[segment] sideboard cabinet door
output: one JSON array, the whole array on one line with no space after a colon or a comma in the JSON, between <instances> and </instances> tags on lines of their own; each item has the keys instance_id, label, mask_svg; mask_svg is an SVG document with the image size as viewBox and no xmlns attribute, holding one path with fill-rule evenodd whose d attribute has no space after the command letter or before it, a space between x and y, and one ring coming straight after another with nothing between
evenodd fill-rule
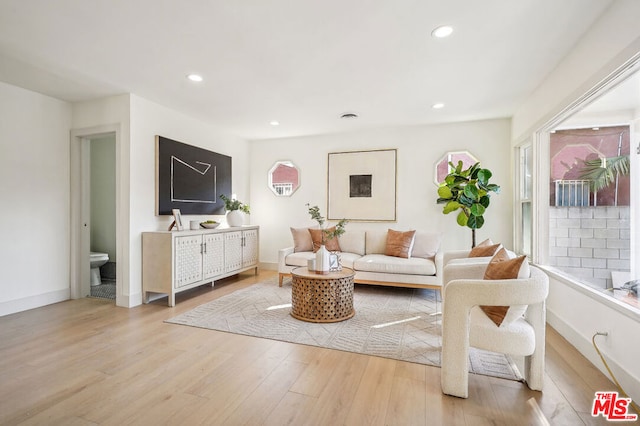
<instances>
[{"instance_id":1,"label":"sideboard cabinet door","mask_svg":"<svg viewBox=\"0 0 640 426\"><path fill-rule=\"evenodd\" d=\"M231 232L225 233L225 272L229 272L241 269L242 265L242 231Z\"/></svg>"},{"instance_id":2,"label":"sideboard cabinet door","mask_svg":"<svg viewBox=\"0 0 640 426\"><path fill-rule=\"evenodd\" d=\"M175 237L175 278L174 283L176 288L182 287L189 284L202 280L202 267L203 263L202 254L202 235L189 235L191 236Z\"/></svg>"},{"instance_id":3,"label":"sideboard cabinet door","mask_svg":"<svg viewBox=\"0 0 640 426\"><path fill-rule=\"evenodd\" d=\"M258 246L258 230L256 229L249 230L243 231L243 241L242 264L243 268L246 267L256 266L258 263L258 252L259 254Z\"/></svg>"},{"instance_id":4,"label":"sideboard cabinet door","mask_svg":"<svg viewBox=\"0 0 640 426\"><path fill-rule=\"evenodd\" d=\"M224 273L224 234L206 234L202 237L204 238L203 269L203 276L205 279L214 278Z\"/></svg>"}]
</instances>

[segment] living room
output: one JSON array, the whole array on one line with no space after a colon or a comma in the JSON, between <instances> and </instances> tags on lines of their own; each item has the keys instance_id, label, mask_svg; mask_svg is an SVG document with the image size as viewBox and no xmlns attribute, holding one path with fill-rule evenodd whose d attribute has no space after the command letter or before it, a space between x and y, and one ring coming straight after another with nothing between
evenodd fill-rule
<instances>
[{"instance_id":1,"label":"living room","mask_svg":"<svg viewBox=\"0 0 640 426\"><path fill-rule=\"evenodd\" d=\"M640 32L632 19L640 13L636 1L613 1L557 66L511 115L451 123L381 126L370 125L364 112L359 119L340 121L338 130L320 135L280 137L258 140L237 136L203 119L180 111L178 107L163 105L135 92L74 102L38 93L38 88L24 89L21 82L0 78L0 108L3 155L0 159L5 207L1 214L6 227L0 254L0 265L5 272L0 299L0 316L61 302L73 296L81 267L72 254L78 231L78 210L72 180L78 169L79 141L86 136L108 132L116 134L117 172L118 306L135 307L142 303L141 272L141 232L167 229L171 218L155 215L155 135L161 135L233 157L233 192L251 205L250 223L260 225L260 268L276 269L277 250L290 244L289 227L310 225L305 203L326 205L327 153L393 148L398 150L397 222L365 224L383 229L437 229L445 231L444 250L470 247L470 231L456 225L453 217L443 215L435 201L434 164L449 151L468 150L494 173L493 180L501 185L503 191L493 199L486 223L478 235L513 247L518 240L516 204L517 180L515 154L517 147L528 142L553 119L622 68L635 64L640 46ZM589 341L599 324L605 324L613 338L606 350L622 383L634 400L640 400L640 372L636 357L639 343L624 336L633 335L640 329L638 314L620 312L584 295L575 285L553 277L548 305L548 322L600 370L601 364ZM300 169L302 186L292 197L275 198L267 185L267 172L278 160L290 160ZM5 73L25 60L7 57ZM634 259L638 259L637 227L635 233ZM356 222L349 224L356 229L366 225ZM567 307L567 300L580 301ZM638 141L632 140L632 154ZM587 320L597 316L599 323Z\"/></svg>"}]
</instances>

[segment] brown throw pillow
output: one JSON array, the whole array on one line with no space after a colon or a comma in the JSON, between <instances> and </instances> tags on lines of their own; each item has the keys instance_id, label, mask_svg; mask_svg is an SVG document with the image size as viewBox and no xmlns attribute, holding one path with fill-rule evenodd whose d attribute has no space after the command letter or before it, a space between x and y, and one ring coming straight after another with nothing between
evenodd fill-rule
<instances>
[{"instance_id":1,"label":"brown throw pillow","mask_svg":"<svg viewBox=\"0 0 640 426\"><path fill-rule=\"evenodd\" d=\"M323 229L309 229L313 243L313 253L317 252L322 244L323 234ZM325 248L329 251L341 251L339 244L338 238L327 239L325 235L324 242ZM335 227L332 227L326 230L330 232L335 231Z\"/></svg>"},{"instance_id":2,"label":"brown throw pillow","mask_svg":"<svg viewBox=\"0 0 640 426\"><path fill-rule=\"evenodd\" d=\"M502 244L495 244L489 239L484 240L484 241L472 248L468 256L469 257L485 257L494 256L501 245Z\"/></svg>"},{"instance_id":3,"label":"brown throw pillow","mask_svg":"<svg viewBox=\"0 0 640 426\"><path fill-rule=\"evenodd\" d=\"M388 229L385 250L385 255L390 256L404 258L409 258L414 240L415 230L403 232Z\"/></svg>"},{"instance_id":4,"label":"brown throw pillow","mask_svg":"<svg viewBox=\"0 0 640 426\"><path fill-rule=\"evenodd\" d=\"M495 254L488 265L484 275L485 280L515 279L519 277L520 271L527 256L521 256L511 259L503 247ZM480 306L484 313L499 327L502 323L510 307L508 306ZM521 310L523 308L519 307L517 309ZM518 318L517 315L513 317ZM523 311L526 310L526 306Z\"/></svg>"}]
</instances>

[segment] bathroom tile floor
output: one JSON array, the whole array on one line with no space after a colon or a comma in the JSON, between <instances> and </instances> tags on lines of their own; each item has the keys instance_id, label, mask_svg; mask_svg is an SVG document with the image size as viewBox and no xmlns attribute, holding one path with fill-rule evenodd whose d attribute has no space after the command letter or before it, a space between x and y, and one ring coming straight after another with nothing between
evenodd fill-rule
<instances>
[{"instance_id":1,"label":"bathroom tile floor","mask_svg":"<svg viewBox=\"0 0 640 426\"><path fill-rule=\"evenodd\" d=\"M116 296L116 282L117 281L103 278L101 284L97 286L91 286L91 297L110 299L115 300Z\"/></svg>"}]
</instances>

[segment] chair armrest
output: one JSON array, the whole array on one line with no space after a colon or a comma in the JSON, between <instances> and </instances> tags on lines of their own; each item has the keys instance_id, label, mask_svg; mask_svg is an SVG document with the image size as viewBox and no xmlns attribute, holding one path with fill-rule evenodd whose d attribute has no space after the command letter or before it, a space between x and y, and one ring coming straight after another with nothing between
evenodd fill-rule
<instances>
[{"instance_id":1,"label":"chair armrest","mask_svg":"<svg viewBox=\"0 0 640 426\"><path fill-rule=\"evenodd\" d=\"M447 264L450 260L460 258L464 258L468 256L469 251L467 250L448 251L446 252L439 250L436 254L434 261L436 265L436 276L438 277L440 285L444 287L447 281L444 277L444 269Z\"/></svg>"},{"instance_id":2,"label":"chair armrest","mask_svg":"<svg viewBox=\"0 0 640 426\"><path fill-rule=\"evenodd\" d=\"M470 250L455 250L453 251L448 251L443 253L442 262L443 260L443 266L446 266L450 260L455 259L468 257Z\"/></svg>"},{"instance_id":3,"label":"chair armrest","mask_svg":"<svg viewBox=\"0 0 640 426\"><path fill-rule=\"evenodd\" d=\"M286 272L286 257L294 252L294 247L286 247L288 248L279 249L278 252L278 271L281 272Z\"/></svg>"},{"instance_id":4,"label":"chair armrest","mask_svg":"<svg viewBox=\"0 0 640 426\"><path fill-rule=\"evenodd\" d=\"M489 263L471 263L467 264L445 265L442 275L443 295L444 298L444 290L448 283L454 280L462 279L471 280L483 280L484 274Z\"/></svg>"},{"instance_id":5,"label":"chair armrest","mask_svg":"<svg viewBox=\"0 0 640 426\"><path fill-rule=\"evenodd\" d=\"M497 306L530 305L544 302L548 294L548 278L541 270L531 267L531 278L521 279L493 280L461 279L456 279L449 282L444 290L444 300L447 305L465 306L467 310L474 306L480 305ZM445 314L449 311L448 307L444 307Z\"/></svg>"}]
</instances>

